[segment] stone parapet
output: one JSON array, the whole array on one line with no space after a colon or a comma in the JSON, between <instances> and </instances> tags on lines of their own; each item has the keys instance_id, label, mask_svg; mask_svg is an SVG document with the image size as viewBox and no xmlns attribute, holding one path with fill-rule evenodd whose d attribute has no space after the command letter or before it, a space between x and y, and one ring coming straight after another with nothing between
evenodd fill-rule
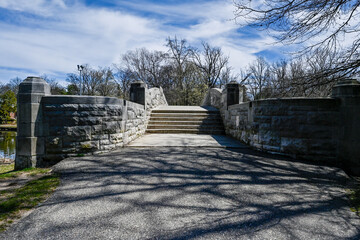
<instances>
[{"instance_id":1,"label":"stone parapet","mask_svg":"<svg viewBox=\"0 0 360 240\"><path fill-rule=\"evenodd\" d=\"M342 81L335 85L333 89L333 94L332 96L340 101L340 130L338 145L339 152L339 156L340 160L344 163L345 167L358 175L360 175L360 107L360 84L355 80L350 79L346 81Z\"/></svg>"},{"instance_id":2,"label":"stone parapet","mask_svg":"<svg viewBox=\"0 0 360 240\"><path fill-rule=\"evenodd\" d=\"M120 99L108 97L76 96L49 96L43 98L44 124L44 130L46 137L44 161L48 166L66 157L82 154L105 152L122 147L145 132L145 110L143 105Z\"/></svg>"},{"instance_id":3,"label":"stone parapet","mask_svg":"<svg viewBox=\"0 0 360 240\"><path fill-rule=\"evenodd\" d=\"M18 101L18 130L17 145L16 168L20 169L28 167L41 167L51 165L66 157L110 151L116 148L122 147L145 133L147 120L147 111L160 105L168 104L161 88L143 90L151 94L142 96L149 104L145 105L112 97L92 96L76 96L50 95L50 87L42 78L28 77L20 86ZM137 87L142 88L142 84Z\"/></svg>"},{"instance_id":4,"label":"stone parapet","mask_svg":"<svg viewBox=\"0 0 360 240\"><path fill-rule=\"evenodd\" d=\"M276 152L302 159L331 162L336 161L337 149L337 137L339 134L339 109L340 102L335 99L313 99L300 98L296 99L274 99L254 101L230 106L227 111L225 121L226 133L258 149L270 152Z\"/></svg>"},{"instance_id":5,"label":"stone parapet","mask_svg":"<svg viewBox=\"0 0 360 240\"><path fill-rule=\"evenodd\" d=\"M45 96L50 95L50 87L43 79L36 77L27 77L19 86L18 98L17 101L18 110L17 142L16 146L17 146L15 162L15 169L20 169L32 167L42 166L42 159L45 153L44 145L45 145L44 139L42 105L42 98Z\"/></svg>"},{"instance_id":6,"label":"stone parapet","mask_svg":"<svg viewBox=\"0 0 360 240\"><path fill-rule=\"evenodd\" d=\"M154 88L148 89L146 92L146 109L149 113L152 109L159 107L160 106L168 106L168 104L162 88L161 87L157 88L156 87Z\"/></svg>"},{"instance_id":7,"label":"stone parapet","mask_svg":"<svg viewBox=\"0 0 360 240\"><path fill-rule=\"evenodd\" d=\"M211 88L206 94L203 101L202 102L202 106L211 106L215 107L219 109L223 106L224 106L224 102L222 98L223 90L224 89L216 88Z\"/></svg>"},{"instance_id":8,"label":"stone parapet","mask_svg":"<svg viewBox=\"0 0 360 240\"><path fill-rule=\"evenodd\" d=\"M130 93L130 100L133 102L138 103L144 105L146 105L146 96L147 88L146 84L142 81L136 81L132 83L131 82Z\"/></svg>"},{"instance_id":9,"label":"stone parapet","mask_svg":"<svg viewBox=\"0 0 360 240\"><path fill-rule=\"evenodd\" d=\"M341 166L356 175L360 175L360 84L355 80L347 80L338 83L333 89L332 98L291 98L258 100L237 104L231 104L237 102L236 90L230 97L227 88L223 90L211 89L204 100L204 104L220 108L227 134L257 149L273 153L279 153L301 159L324 162ZM232 90L238 88L235 84Z\"/></svg>"}]
</instances>

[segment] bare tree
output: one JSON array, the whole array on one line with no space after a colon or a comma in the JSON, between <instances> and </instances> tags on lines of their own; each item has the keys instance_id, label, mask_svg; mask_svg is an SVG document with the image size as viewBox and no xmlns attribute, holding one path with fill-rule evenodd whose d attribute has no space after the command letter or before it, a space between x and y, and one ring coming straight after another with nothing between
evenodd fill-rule
<instances>
[{"instance_id":1,"label":"bare tree","mask_svg":"<svg viewBox=\"0 0 360 240\"><path fill-rule=\"evenodd\" d=\"M270 67L269 65L264 58L260 57L258 57L253 63L249 65L248 72L249 76L247 79L247 85L250 92L249 92L253 100L261 99L269 97L269 91L271 88L270 84L269 86L270 74Z\"/></svg>"},{"instance_id":2,"label":"bare tree","mask_svg":"<svg viewBox=\"0 0 360 240\"><path fill-rule=\"evenodd\" d=\"M276 33L273 36L281 42L288 44L297 43L304 43L306 47L300 52L305 53L319 48L325 49L331 52L341 52L341 57L337 65L330 69L324 69L316 74L327 77L336 74L340 77L348 76L359 73L360 61L360 24L358 20L359 12L360 0L329 0L325 1L311 0L266 0L259 4L252 4L252 0L233 0L236 8L235 17L237 19L241 18L246 20L248 24L259 29L269 29ZM351 40L350 46L343 45L344 40Z\"/></svg>"},{"instance_id":3,"label":"bare tree","mask_svg":"<svg viewBox=\"0 0 360 240\"><path fill-rule=\"evenodd\" d=\"M68 94L72 95L76 95L80 94L80 79L79 74L72 73L68 73L67 76L66 81L70 83L67 88L68 92Z\"/></svg>"},{"instance_id":4,"label":"bare tree","mask_svg":"<svg viewBox=\"0 0 360 240\"><path fill-rule=\"evenodd\" d=\"M103 68L99 67L97 70L92 68L87 64L86 64L83 70L81 75L82 89L82 93L85 95L89 95L96 96L94 95L109 96L113 96L117 95L118 86L115 80L111 68ZM80 94L80 79L79 75L74 73L67 74L67 81L70 82L70 89L72 94Z\"/></svg>"},{"instance_id":5,"label":"bare tree","mask_svg":"<svg viewBox=\"0 0 360 240\"><path fill-rule=\"evenodd\" d=\"M270 69L270 79L269 84L273 90L272 91L271 97L289 97L289 91L291 84L291 79L289 79L289 73L288 69L289 67L289 63L285 60L281 60L281 61L271 64Z\"/></svg>"},{"instance_id":6,"label":"bare tree","mask_svg":"<svg viewBox=\"0 0 360 240\"><path fill-rule=\"evenodd\" d=\"M228 72L226 77L230 77L230 70L227 66L229 57L225 56L220 48L211 46L207 43L203 42L202 44L203 48L202 52L197 51L193 51L194 61L196 65L200 70L203 74L204 79L209 88L213 88L218 84L220 84L221 75L226 69Z\"/></svg>"},{"instance_id":7,"label":"bare tree","mask_svg":"<svg viewBox=\"0 0 360 240\"><path fill-rule=\"evenodd\" d=\"M176 105L187 105L188 100L188 95L187 88L193 80L192 76L194 75L194 65L191 58L193 49L187 42L184 38L180 40L175 36L173 39L169 37L166 41L166 45L168 48L168 59L170 74L169 73L170 80L172 84L166 91L167 94L172 96L172 99L169 103Z\"/></svg>"},{"instance_id":8,"label":"bare tree","mask_svg":"<svg viewBox=\"0 0 360 240\"><path fill-rule=\"evenodd\" d=\"M120 96L124 98L128 97L129 86L132 81L141 80L148 84L149 87L162 87L166 96L168 96L168 103L174 105L190 105L199 104L208 87L223 85L237 77L233 75L231 69L228 65L228 58L223 55L220 48L212 47L208 43L203 43L204 48L204 52L196 52L196 57L194 57L195 49L189 45L185 39L180 40L176 37L172 38L169 37L166 41L166 45L168 48L168 52L154 51L150 51L144 48L128 52L122 56L119 64L115 65L117 83L119 84Z\"/></svg>"},{"instance_id":9,"label":"bare tree","mask_svg":"<svg viewBox=\"0 0 360 240\"><path fill-rule=\"evenodd\" d=\"M11 90L17 95L20 83L24 80L18 77L16 77L11 79L10 80L10 81L8 85Z\"/></svg>"},{"instance_id":10,"label":"bare tree","mask_svg":"<svg viewBox=\"0 0 360 240\"><path fill-rule=\"evenodd\" d=\"M219 81L219 88L226 86L226 84L232 81L238 82L241 75L239 74L233 74L232 69L230 66L226 65L224 69L221 72L220 78Z\"/></svg>"},{"instance_id":11,"label":"bare tree","mask_svg":"<svg viewBox=\"0 0 360 240\"><path fill-rule=\"evenodd\" d=\"M104 74L100 71L95 70L91 68L88 64L86 64L82 72L82 83L83 91L82 91L84 95L89 95L91 96L98 95L97 92L98 88L102 81L102 74Z\"/></svg>"},{"instance_id":12,"label":"bare tree","mask_svg":"<svg viewBox=\"0 0 360 240\"><path fill-rule=\"evenodd\" d=\"M246 81L246 85L249 92L250 97L254 99L277 97L326 97L330 95L333 86L338 78L336 74L329 76L320 74L326 69L330 69L337 64L337 55L327 50L317 49L319 50L296 58L291 61L284 60L271 64L270 64L263 58L258 58L254 63L250 64L246 72L248 77ZM309 76L314 76L311 78L306 78Z\"/></svg>"},{"instance_id":13,"label":"bare tree","mask_svg":"<svg viewBox=\"0 0 360 240\"><path fill-rule=\"evenodd\" d=\"M101 77L101 81L97 88L97 92L98 92L100 96L115 96L117 95L118 87L116 82L114 78L112 70L109 68L99 68L99 70L97 70L99 74L99 77Z\"/></svg>"},{"instance_id":14,"label":"bare tree","mask_svg":"<svg viewBox=\"0 0 360 240\"><path fill-rule=\"evenodd\" d=\"M45 74L44 74L39 77L43 78L50 86L50 90L52 95L61 95L66 93L65 88L59 84L57 80L55 78L51 78L49 77Z\"/></svg>"},{"instance_id":15,"label":"bare tree","mask_svg":"<svg viewBox=\"0 0 360 240\"><path fill-rule=\"evenodd\" d=\"M130 98L129 93L130 95L130 86L131 82L135 79L134 74L131 70L127 68L120 65L116 65L115 63L114 67L116 70L115 78L117 83L118 97L120 97L124 99L129 100Z\"/></svg>"},{"instance_id":16,"label":"bare tree","mask_svg":"<svg viewBox=\"0 0 360 240\"><path fill-rule=\"evenodd\" d=\"M171 63L170 63L173 67L174 78L176 82L178 87L183 88L183 84L184 80L185 79L187 74L192 68L192 64L188 64L191 62L192 50L194 49L188 45L186 40L184 39L178 40L176 36L175 35L174 39L169 38L168 37L166 46L169 48L168 52Z\"/></svg>"},{"instance_id":17,"label":"bare tree","mask_svg":"<svg viewBox=\"0 0 360 240\"><path fill-rule=\"evenodd\" d=\"M133 78L138 80L142 80L150 86L158 86L162 83L163 77L162 79L162 74L164 66L166 66L166 61L167 57L166 53L159 51L153 51L151 52L144 48L134 50L130 51L122 56L122 65L124 65L127 70L133 73Z\"/></svg>"}]
</instances>

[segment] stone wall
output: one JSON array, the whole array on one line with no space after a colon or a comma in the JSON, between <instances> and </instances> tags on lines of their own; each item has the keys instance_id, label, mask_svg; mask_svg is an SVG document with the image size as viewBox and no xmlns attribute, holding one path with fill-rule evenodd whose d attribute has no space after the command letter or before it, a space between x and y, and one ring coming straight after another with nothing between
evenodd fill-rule
<instances>
[{"instance_id":1,"label":"stone wall","mask_svg":"<svg viewBox=\"0 0 360 240\"><path fill-rule=\"evenodd\" d=\"M153 109L159 106L167 106L168 104L162 88L155 88L157 87L149 89L146 92L146 108L147 112L149 112Z\"/></svg>"},{"instance_id":2,"label":"stone wall","mask_svg":"<svg viewBox=\"0 0 360 240\"><path fill-rule=\"evenodd\" d=\"M148 115L154 107L167 104L163 91L159 88L151 89L141 88L145 84L136 83L134 100L146 100L144 105L133 102L111 97L89 96L52 96L48 85L43 79L35 77L28 77L20 86L18 101L18 113L19 119L18 126L17 149L15 164L16 170L28 167L41 167L53 164L66 157L109 151L123 146L145 133Z\"/></svg>"},{"instance_id":3,"label":"stone wall","mask_svg":"<svg viewBox=\"0 0 360 240\"><path fill-rule=\"evenodd\" d=\"M45 155L43 158L46 163L50 163L69 156L75 156L79 154L109 151L123 146L145 132L145 113L144 106L142 105L120 99L107 97L75 96L47 96L42 98L43 120L43 128L45 140Z\"/></svg>"},{"instance_id":4,"label":"stone wall","mask_svg":"<svg viewBox=\"0 0 360 240\"><path fill-rule=\"evenodd\" d=\"M336 99L310 99L300 98L298 99L272 99L250 102L229 106L226 112L224 121L227 134L251 146L264 151L281 153L302 159L332 162L337 161L337 142L339 134L339 108L340 102Z\"/></svg>"},{"instance_id":5,"label":"stone wall","mask_svg":"<svg viewBox=\"0 0 360 240\"><path fill-rule=\"evenodd\" d=\"M360 85L357 81L349 80L337 84L333 89L333 97L334 97L340 100L340 123L339 128L340 128L338 148L339 158L345 167L347 169L351 169L351 173L352 172L360 176Z\"/></svg>"},{"instance_id":6,"label":"stone wall","mask_svg":"<svg viewBox=\"0 0 360 240\"><path fill-rule=\"evenodd\" d=\"M219 109L226 105L223 97L222 96L226 95L223 93L223 89L215 88L211 88L206 94L203 101L202 102L202 106L211 106L215 107Z\"/></svg>"},{"instance_id":7,"label":"stone wall","mask_svg":"<svg viewBox=\"0 0 360 240\"><path fill-rule=\"evenodd\" d=\"M237 100L243 103L228 105L229 99L228 90L211 89L204 100L204 104L215 106L220 109L227 135L235 138L257 149L269 152L282 154L302 159L325 162L342 166L354 174L360 175L360 84L356 81L351 80L338 83L334 88L332 98L301 98L269 99L247 102L243 102L243 99ZM234 82L231 86L234 90Z\"/></svg>"}]
</instances>

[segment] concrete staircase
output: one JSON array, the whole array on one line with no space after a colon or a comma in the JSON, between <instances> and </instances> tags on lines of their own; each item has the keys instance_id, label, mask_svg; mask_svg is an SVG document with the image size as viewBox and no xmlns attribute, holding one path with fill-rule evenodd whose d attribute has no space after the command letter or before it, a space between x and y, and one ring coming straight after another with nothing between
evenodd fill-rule
<instances>
[{"instance_id":1,"label":"concrete staircase","mask_svg":"<svg viewBox=\"0 0 360 240\"><path fill-rule=\"evenodd\" d=\"M167 106L152 110L151 114L150 119L146 132L149 133L181 133L204 134L222 135L225 133L221 117L219 111L215 108L210 107L190 106Z\"/></svg>"}]
</instances>

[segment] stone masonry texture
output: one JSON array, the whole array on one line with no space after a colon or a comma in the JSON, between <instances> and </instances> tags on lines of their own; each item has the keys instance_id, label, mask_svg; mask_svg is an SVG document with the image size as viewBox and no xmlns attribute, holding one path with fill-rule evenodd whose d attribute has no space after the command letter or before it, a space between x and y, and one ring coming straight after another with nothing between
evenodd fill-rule
<instances>
[{"instance_id":1,"label":"stone masonry texture","mask_svg":"<svg viewBox=\"0 0 360 240\"><path fill-rule=\"evenodd\" d=\"M337 151L337 138L339 135L339 110L338 112L339 101L335 99L285 99L277 100L270 100L256 101L230 106L227 111L225 119L226 123L226 132L230 135L258 149L273 152L283 153L289 155L299 158L312 160L333 162L336 161Z\"/></svg>"},{"instance_id":2,"label":"stone masonry texture","mask_svg":"<svg viewBox=\"0 0 360 240\"><path fill-rule=\"evenodd\" d=\"M44 161L51 164L66 157L89 153L109 151L123 146L145 132L145 113L144 106L142 105L120 99L104 97L76 96L49 96L43 98L43 113L44 119L43 124L46 140Z\"/></svg>"},{"instance_id":3,"label":"stone masonry texture","mask_svg":"<svg viewBox=\"0 0 360 240\"><path fill-rule=\"evenodd\" d=\"M355 81L340 82L334 87L332 97L326 98L295 98L269 99L245 102L241 98L239 104L227 106L227 89L211 89L206 96L203 103L220 109L227 135L231 136L259 150L287 155L295 158L328 163L341 166L353 174L360 175L360 84Z\"/></svg>"},{"instance_id":4,"label":"stone masonry texture","mask_svg":"<svg viewBox=\"0 0 360 240\"><path fill-rule=\"evenodd\" d=\"M94 96L73 96L51 95L49 86L43 79L36 77L28 77L20 86L18 101L18 122L17 153L15 164L17 169L29 167L42 167L54 164L66 157L105 152L122 147L145 133L149 112L160 105L167 105L165 97L161 88L143 89L143 96L136 96L145 100L145 105L112 97Z\"/></svg>"}]
</instances>

